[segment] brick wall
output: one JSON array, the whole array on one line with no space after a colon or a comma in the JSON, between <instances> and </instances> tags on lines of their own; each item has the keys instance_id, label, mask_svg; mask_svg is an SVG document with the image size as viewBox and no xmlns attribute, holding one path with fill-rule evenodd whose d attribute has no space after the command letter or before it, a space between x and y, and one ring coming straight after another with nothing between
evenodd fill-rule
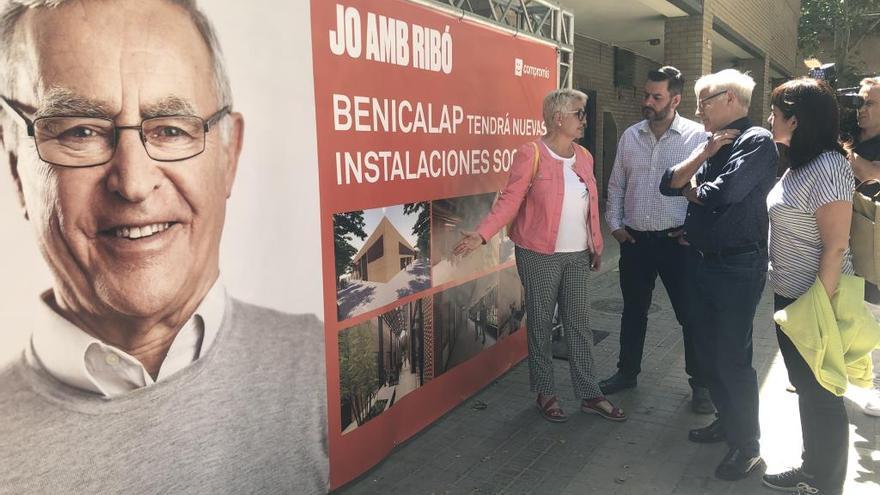
<instances>
[{"instance_id":1,"label":"brick wall","mask_svg":"<svg viewBox=\"0 0 880 495\"><path fill-rule=\"evenodd\" d=\"M603 142L606 137L603 132L605 112L612 114L617 127L617 135L611 139L615 144L620 135L626 128L642 119L640 108L644 82L648 71L660 65L644 57L636 55L634 88L615 88L614 83L613 46L593 39L576 35L575 40L573 86L584 91L596 91L595 101L597 109L595 119L596 143L591 151L595 160L595 174L600 188L600 200L604 203L607 181L610 174L615 149L605 149Z\"/></svg>"},{"instance_id":2,"label":"brick wall","mask_svg":"<svg viewBox=\"0 0 880 495\"><path fill-rule=\"evenodd\" d=\"M779 63L784 68L794 75L801 75L805 69L798 55L797 46L797 35L800 12L800 0L771 1L771 16L776 20L784 19L786 22L777 22L771 36L771 45L768 51L772 59Z\"/></svg>"},{"instance_id":3,"label":"brick wall","mask_svg":"<svg viewBox=\"0 0 880 495\"><path fill-rule=\"evenodd\" d=\"M684 73L687 81L679 110L683 116L693 119L696 105L693 84L700 75L713 71L711 41L715 16L734 31L767 54L769 58L742 61L738 68L751 71L757 83L750 115L756 123L763 123L769 106L768 97L770 90L769 72L771 59L785 70L797 75L801 73L796 51L796 39L800 0L704 0L704 15L667 19L664 34L664 63L676 66ZM660 64L643 57L636 56L636 80L633 88L618 88L614 87L613 46L581 35L575 35L573 87L586 91L596 90L595 143L592 150L596 164L596 176L600 186L600 199L604 200L605 190L616 146L610 146L627 127L641 120L640 103L646 72ZM609 113L616 125L616 136L605 136L605 114Z\"/></svg>"},{"instance_id":4,"label":"brick wall","mask_svg":"<svg viewBox=\"0 0 880 495\"><path fill-rule=\"evenodd\" d=\"M721 20L742 36L761 49L767 51L771 44L772 33L774 26L781 23L781 19L777 19L770 15L774 9L772 4L783 3L783 0L705 0L704 7L711 5L712 14Z\"/></svg>"},{"instance_id":5,"label":"brick wall","mask_svg":"<svg viewBox=\"0 0 880 495\"><path fill-rule=\"evenodd\" d=\"M740 65L738 69L745 72L749 72L756 83L752 93L749 115L749 117L755 125L762 125L769 128L769 124L766 121L769 114L771 87L769 77L769 59L750 59L741 61Z\"/></svg>"},{"instance_id":6,"label":"brick wall","mask_svg":"<svg viewBox=\"0 0 880 495\"><path fill-rule=\"evenodd\" d=\"M711 21L711 15L691 16L666 20L664 39L664 54L665 62L678 68L684 74L686 82L679 113L689 117L693 116L696 109L696 97L693 91L693 83L702 75L712 72L711 48L709 44L712 26Z\"/></svg>"},{"instance_id":7,"label":"brick wall","mask_svg":"<svg viewBox=\"0 0 880 495\"><path fill-rule=\"evenodd\" d=\"M772 90L770 76L771 60L793 75L800 73L797 57L797 30L800 8L800 0L707 0L705 5L710 16L722 21L765 54L765 58L742 60L736 68L750 72L756 82L750 109L750 117L756 124L767 125L764 121L769 110L769 95Z\"/></svg>"},{"instance_id":8,"label":"brick wall","mask_svg":"<svg viewBox=\"0 0 880 495\"><path fill-rule=\"evenodd\" d=\"M706 0L704 6L711 10L711 13L764 52L785 69L794 74L798 74L800 64L797 58L797 31L800 8L800 0Z\"/></svg>"}]
</instances>

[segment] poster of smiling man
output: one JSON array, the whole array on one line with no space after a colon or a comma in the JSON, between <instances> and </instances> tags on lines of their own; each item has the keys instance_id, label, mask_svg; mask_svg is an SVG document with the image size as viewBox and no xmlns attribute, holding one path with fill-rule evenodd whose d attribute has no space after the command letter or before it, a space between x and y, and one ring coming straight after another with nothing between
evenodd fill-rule
<instances>
[{"instance_id":1,"label":"poster of smiling man","mask_svg":"<svg viewBox=\"0 0 880 495\"><path fill-rule=\"evenodd\" d=\"M321 255L317 243L299 242L319 235L316 208L297 208L296 201L317 206L315 159L313 103L289 97L312 88L292 61L309 58L308 22L291 25L299 7L273 1L274 16L251 16L241 2L179 0L0 0L0 157L4 243L0 306L5 328L0 338L0 492L19 493L192 493L266 492L325 493L329 487L325 334L319 289L322 275L314 266ZM259 57L247 53L254 44L262 47ZM149 475L132 474L149 465Z\"/></svg>"}]
</instances>

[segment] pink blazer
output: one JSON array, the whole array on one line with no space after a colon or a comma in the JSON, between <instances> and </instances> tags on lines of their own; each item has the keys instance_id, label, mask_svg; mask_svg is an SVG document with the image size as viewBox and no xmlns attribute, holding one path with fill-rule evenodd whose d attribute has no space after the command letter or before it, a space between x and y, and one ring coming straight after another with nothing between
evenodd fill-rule
<instances>
[{"instance_id":1,"label":"pink blazer","mask_svg":"<svg viewBox=\"0 0 880 495\"><path fill-rule=\"evenodd\" d=\"M561 161L551 157L543 144L538 141L539 159L538 169L534 179L530 179L533 168L535 148L529 143L522 145L515 154L507 183L498 199L476 230L484 239L488 239L513 220L513 226L508 237L521 247L544 254L554 254L561 215L564 191L564 176ZM575 144L576 161L573 169L589 191L589 203L588 227L592 240L594 254L601 255L603 248L603 240L600 228L597 186L593 171L593 156L584 148Z\"/></svg>"}]
</instances>

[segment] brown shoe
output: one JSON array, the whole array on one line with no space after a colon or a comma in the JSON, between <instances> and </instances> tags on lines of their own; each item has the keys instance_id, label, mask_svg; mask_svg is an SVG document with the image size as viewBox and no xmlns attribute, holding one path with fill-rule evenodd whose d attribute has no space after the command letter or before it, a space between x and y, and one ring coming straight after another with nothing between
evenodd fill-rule
<instances>
[{"instance_id":1,"label":"brown shoe","mask_svg":"<svg viewBox=\"0 0 880 495\"><path fill-rule=\"evenodd\" d=\"M564 411L561 408L558 397L555 395L545 395L539 393L536 402L539 409L544 418L545 419L550 422L559 423L566 422L568 418Z\"/></svg>"},{"instance_id":2,"label":"brown shoe","mask_svg":"<svg viewBox=\"0 0 880 495\"><path fill-rule=\"evenodd\" d=\"M604 396L600 396L590 399L583 399L581 407L582 412L590 414L597 414L606 419L619 422L625 421L627 418L623 410L615 406Z\"/></svg>"}]
</instances>

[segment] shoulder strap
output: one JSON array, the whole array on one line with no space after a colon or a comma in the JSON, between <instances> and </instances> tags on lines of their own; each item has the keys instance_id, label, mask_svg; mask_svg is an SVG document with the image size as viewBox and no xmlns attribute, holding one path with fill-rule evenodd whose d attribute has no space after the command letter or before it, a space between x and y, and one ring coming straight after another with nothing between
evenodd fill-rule
<instances>
[{"instance_id":1,"label":"shoulder strap","mask_svg":"<svg viewBox=\"0 0 880 495\"><path fill-rule=\"evenodd\" d=\"M877 192L870 196L861 192L860 189L866 186L876 185L880 185L880 180L876 179L869 179L862 182L855 188L855 192L863 194L872 198L872 199L876 198L880 195L880 191Z\"/></svg>"},{"instance_id":2,"label":"shoulder strap","mask_svg":"<svg viewBox=\"0 0 880 495\"><path fill-rule=\"evenodd\" d=\"M533 148L534 146L535 155L534 155L532 171L529 182L530 185L537 174L540 155L539 147L537 142L532 142Z\"/></svg>"},{"instance_id":3,"label":"shoulder strap","mask_svg":"<svg viewBox=\"0 0 880 495\"><path fill-rule=\"evenodd\" d=\"M531 143L533 147L535 152L532 166L532 170L527 188L527 193L530 189L533 181L537 174L539 162L539 148L537 142L533 142Z\"/></svg>"},{"instance_id":4,"label":"shoulder strap","mask_svg":"<svg viewBox=\"0 0 880 495\"><path fill-rule=\"evenodd\" d=\"M857 189L863 186L865 186L875 184L880 184L880 180L873 178L872 179L868 179L860 183L856 188Z\"/></svg>"}]
</instances>

